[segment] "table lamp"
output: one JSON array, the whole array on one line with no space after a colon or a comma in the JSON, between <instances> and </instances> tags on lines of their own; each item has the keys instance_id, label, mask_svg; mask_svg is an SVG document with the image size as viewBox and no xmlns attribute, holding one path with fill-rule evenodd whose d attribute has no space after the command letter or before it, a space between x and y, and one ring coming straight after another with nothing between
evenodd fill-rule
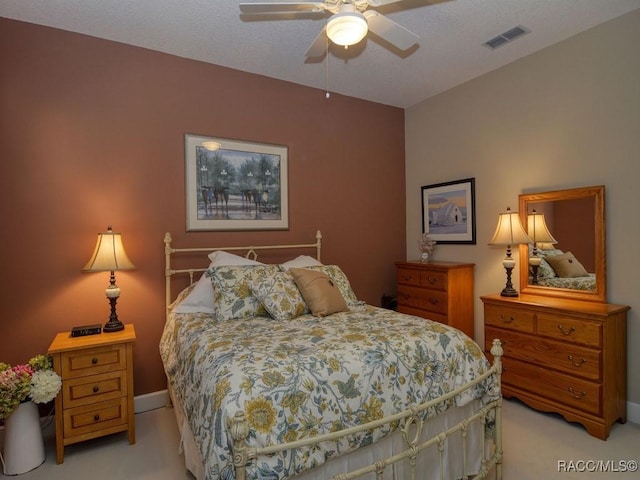
<instances>
[{"instance_id":1,"label":"table lamp","mask_svg":"<svg viewBox=\"0 0 640 480\"><path fill-rule=\"evenodd\" d=\"M506 256L503 261L503 265L506 271L507 279L505 288L501 291L500 295L507 297L517 297L519 292L513 287L511 277L515 262L511 255L511 249L512 245L531 243L531 240L525 231L523 227L517 212L512 212L508 207L506 212L499 214L499 218L496 230L490 244L506 246Z\"/></svg>"},{"instance_id":2,"label":"table lamp","mask_svg":"<svg viewBox=\"0 0 640 480\"><path fill-rule=\"evenodd\" d=\"M93 253L89 261L81 271L88 272L97 272L110 271L110 286L105 290L106 296L110 303L111 311L109 319L103 328L103 332L116 332L124 329L124 325L119 320L116 311L116 306L117 300L120 294L120 289L115 282L115 271L135 269L135 265L131 261L124 250L121 233L114 233L109 225L107 232L99 233L96 245Z\"/></svg>"}]
</instances>

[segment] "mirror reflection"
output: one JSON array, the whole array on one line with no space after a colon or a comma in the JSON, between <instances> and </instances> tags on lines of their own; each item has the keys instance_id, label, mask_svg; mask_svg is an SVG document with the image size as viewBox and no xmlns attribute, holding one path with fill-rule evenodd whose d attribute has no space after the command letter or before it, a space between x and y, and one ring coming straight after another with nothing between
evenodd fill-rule
<instances>
[{"instance_id":1,"label":"mirror reflection","mask_svg":"<svg viewBox=\"0 0 640 480\"><path fill-rule=\"evenodd\" d=\"M521 292L600 301L605 301L604 216L603 212L604 198L604 187L587 187L583 188L520 195L520 214L523 225L534 242L527 246L522 246L520 258Z\"/></svg>"}]
</instances>

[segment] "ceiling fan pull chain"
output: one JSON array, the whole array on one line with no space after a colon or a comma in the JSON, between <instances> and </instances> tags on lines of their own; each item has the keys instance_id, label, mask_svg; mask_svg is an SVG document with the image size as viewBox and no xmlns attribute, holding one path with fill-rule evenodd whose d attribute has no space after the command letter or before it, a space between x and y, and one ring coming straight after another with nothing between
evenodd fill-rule
<instances>
[{"instance_id":1,"label":"ceiling fan pull chain","mask_svg":"<svg viewBox=\"0 0 640 480\"><path fill-rule=\"evenodd\" d=\"M325 95L326 99L330 99L329 84L329 56L330 58L329 51L329 40L327 35L326 40L326 48L325 52L326 52L325 56L326 62L326 75L325 79L326 85L326 91Z\"/></svg>"}]
</instances>

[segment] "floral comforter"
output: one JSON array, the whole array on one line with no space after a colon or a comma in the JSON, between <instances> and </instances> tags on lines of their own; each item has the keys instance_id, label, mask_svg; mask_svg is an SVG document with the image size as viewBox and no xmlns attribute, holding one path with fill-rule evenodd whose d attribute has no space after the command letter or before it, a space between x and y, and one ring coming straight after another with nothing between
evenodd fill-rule
<instances>
[{"instance_id":1,"label":"floral comforter","mask_svg":"<svg viewBox=\"0 0 640 480\"><path fill-rule=\"evenodd\" d=\"M410 405L434 399L481 375L490 367L477 343L459 331L438 323L370 306L363 306L322 318L305 315L289 321L278 321L264 317L238 321L216 322L207 314L171 314L162 336L160 350L170 384L183 407L200 450L208 479L234 479L232 457L226 423L240 409L244 410L251 427L249 443L254 447L296 440L364 423L402 410ZM248 471L248 478L284 479L324 462L328 459L376 441L389 433L389 429L378 429L337 443L297 450L295 454L259 458L257 464ZM475 398L487 398L493 384L488 381L467 395L456 397L454 404L460 407Z\"/></svg>"}]
</instances>

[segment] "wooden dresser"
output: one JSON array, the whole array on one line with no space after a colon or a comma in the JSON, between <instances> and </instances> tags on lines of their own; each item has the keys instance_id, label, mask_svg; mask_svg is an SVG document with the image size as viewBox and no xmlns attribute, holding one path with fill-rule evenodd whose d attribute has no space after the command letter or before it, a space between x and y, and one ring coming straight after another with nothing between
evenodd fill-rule
<instances>
[{"instance_id":1,"label":"wooden dresser","mask_svg":"<svg viewBox=\"0 0 640 480\"><path fill-rule=\"evenodd\" d=\"M474 337L474 263L440 262L433 261L423 263L417 262L397 262L397 289L398 311L426 318L450 325L462 331L472 338Z\"/></svg>"},{"instance_id":2,"label":"wooden dresser","mask_svg":"<svg viewBox=\"0 0 640 480\"><path fill-rule=\"evenodd\" d=\"M480 297L484 303L485 349L488 353L494 338L500 338L504 351L503 363L502 390L504 397L516 397L532 407L540 410L559 413L569 421L581 423L592 436L606 440L615 421L626 422L626 382L627 378L626 359L626 314L628 306L536 296L523 294L515 298L502 297L496 294Z\"/></svg>"},{"instance_id":3,"label":"wooden dresser","mask_svg":"<svg viewBox=\"0 0 640 480\"><path fill-rule=\"evenodd\" d=\"M77 337L71 337L69 332L58 333L47 351L53 358L54 370L62 377L62 388L55 401L57 464L63 463L65 446L90 439L118 432L127 431L130 445L135 443L135 425L133 399L133 347L136 337L133 325L127 324L124 331Z\"/></svg>"}]
</instances>

